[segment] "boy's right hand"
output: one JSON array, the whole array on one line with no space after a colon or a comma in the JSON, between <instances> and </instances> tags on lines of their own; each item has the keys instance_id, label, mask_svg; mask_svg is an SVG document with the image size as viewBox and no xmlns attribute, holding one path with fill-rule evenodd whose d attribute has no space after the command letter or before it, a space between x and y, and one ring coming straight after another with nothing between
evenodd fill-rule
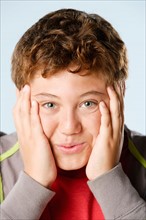
<instances>
[{"instance_id":1,"label":"boy's right hand","mask_svg":"<svg viewBox=\"0 0 146 220\"><path fill-rule=\"evenodd\" d=\"M55 180L57 176L57 170L51 148L48 139L45 135L43 131L39 115L39 107L37 102L33 100L31 104L30 87L26 84L20 92L19 90L16 104L14 108L14 119L18 137L18 141L20 146L20 150L22 157L24 165L24 171L30 176L38 182L44 186L50 188L52 184Z\"/></svg>"}]
</instances>

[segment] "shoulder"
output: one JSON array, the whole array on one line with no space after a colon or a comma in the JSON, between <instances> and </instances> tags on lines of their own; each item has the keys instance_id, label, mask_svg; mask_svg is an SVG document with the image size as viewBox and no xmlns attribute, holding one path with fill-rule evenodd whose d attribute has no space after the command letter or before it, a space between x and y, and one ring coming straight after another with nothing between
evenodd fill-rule
<instances>
[{"instance_id":1,"label":"shoulder","mask_svg":"<svg viewBox=\"0 0 146 220\"><path fill-rule=\"evenodd\" d=\"M3 192L5 198L7 195L11 190L18 179L20 173L23 168L23 164L19 150L18 142L16 133L11 133L13 134L5 135L1 136L0 146L1 156L0 154L1 170L1 176L2 178ZM8 178L9 176L9 180L8 182Z\"/></svg>"},{"instance_id":2,"label":"shoulder","mask_svg":"<svg viewBox=\"0 0 146 220\"><path fill-rule=\"evenodd\" d=\"M131 130L125 126L125 130L124 143L123 148L121 156L121 161L124 172L126 173L130 180L132 184L143 198L144 199L146 200L146 136L139 133Z\"/></svg>"},{"instance_id":3,"label":"shoulder","mask_svg":"<svg viewBox=\"0 0 146 220\"><path fill-rule=\"evenodd\" d=\"M146 158L146 135L144 135L136 131L131 130L126 126L125 125L125 130L129 139L131 140L140 153L140 154L144 156L145 160Z\"/></svg>"},{"instance_id":4,"label":"shoulder","mask_svg":"<svg viewBox=\"0 0 146 220\"><path fill-rule=\"evenodd\" d=\"M3 153L10 149L15 143L16 145L17 139L17 135L15 131L14 133L8 134L9 135L2 133L5 134L1 136L0 139L0 152Z\"/></svg>"}]
</instances>

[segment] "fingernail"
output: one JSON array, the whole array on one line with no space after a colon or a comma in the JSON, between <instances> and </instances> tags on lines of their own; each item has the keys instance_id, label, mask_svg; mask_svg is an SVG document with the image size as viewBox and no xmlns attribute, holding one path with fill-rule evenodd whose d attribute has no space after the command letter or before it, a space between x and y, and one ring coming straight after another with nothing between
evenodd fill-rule
<instances>
[{"instance_id":1,"label":"fingernail","mask_svg":"<svg viewBox=\"0 0 146 220\"><path fill-rule=\"evenodd\" d=\"M104 101L100 102L100 104L104 109L106 107L104 102L102 102Z\"/></svg>"},{"instance_id":2,"label":"fingernail","mask_svg":"<svg viewBox=\"0 0 146 220\"><path fill-rule=\"evenodd\" d=\"M32 108L36 108L38 106L39 108L39 104L36 100L32 100L31 102L31 106Z\"/></svg>"},{"instance_id":3,"label":"fingernail","mask_svg":"<svg viewBox=\"0 0 146 220\"><path fill-rule=\"evenodd\" d=\"M25 92L29 90L29 86L27 85L25 85L22 90L24 92Z\"/></svg>"},{"instance_id":4,"label":"fingernail","mask_svg":"<svg viewBox=\"0 0 146 220\"><path fill-rule=\"evenodd\" d=\"M114 87L113 86L109 86L110 89L113 90L114 90Z\"/></svg>"},{"instance_id":5,"label":"fingernail","mask_svg":"<svg viewBox=\"0 0 146 220\"><path fill-rule=\"evenodd\" d=\"M36 101L34 100L33 99L31 103L32 107L36 105Z\"/></svg>"}]
</instances>

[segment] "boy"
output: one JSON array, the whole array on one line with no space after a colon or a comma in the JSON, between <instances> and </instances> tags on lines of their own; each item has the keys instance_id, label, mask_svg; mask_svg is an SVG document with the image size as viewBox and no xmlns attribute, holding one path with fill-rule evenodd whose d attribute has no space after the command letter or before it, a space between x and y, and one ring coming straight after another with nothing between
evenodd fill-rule
<instances>
[{"instance_id":1,"label":"boy","mask_svg":"<svg viewBox=\"0 0 146 220\"><path fill-rule=\"evenodd\" d=\"M114 219L146 219L146 211L145 194L146 184L143 178L145 170L144 147L145 136L137 137L124 126L123 105L123 97L125 90L125 80L128 74L128 65L125 45L118 34L110 24L98 15L90 15L80 11L69 9L63 9L46 15L30 28L22 37L16 46L12 59L12 78L17 88L17 100L14 110L14 117L17 133L3 136L1 141L2 147L1 166L3 191L5 199L1 205L2 219L54 219L62 220L73 219L83 220ZM136 160L132 154L134 148L141 157ZM132 170L136 163L138 174Z\"/></svg>"}]
</instances>

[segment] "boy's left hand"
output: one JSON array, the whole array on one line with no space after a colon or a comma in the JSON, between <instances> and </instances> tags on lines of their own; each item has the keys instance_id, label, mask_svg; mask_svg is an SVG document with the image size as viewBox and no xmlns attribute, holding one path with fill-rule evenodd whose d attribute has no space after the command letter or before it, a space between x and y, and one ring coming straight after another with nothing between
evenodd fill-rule
<instances>
[{"instance_id":1,"label":"boy's left hand","mask_svg":"<svg viewBox=\"0 0 146 220\"><path fill-rule=\"evenodd\" d=\"M124 130L123 101L123 95L119 85L117 88L118 94L117 94L113 88L109 87L107 89L110 101L109 105L109 109L103 101L99 104L101 115L101 124L98 136L97 137L87 165L86 168L86 174L89 180L93 180L97 177L105 173L110 170L118 164L120 158L123 142Z\"/></svg>"}]
</instances>

